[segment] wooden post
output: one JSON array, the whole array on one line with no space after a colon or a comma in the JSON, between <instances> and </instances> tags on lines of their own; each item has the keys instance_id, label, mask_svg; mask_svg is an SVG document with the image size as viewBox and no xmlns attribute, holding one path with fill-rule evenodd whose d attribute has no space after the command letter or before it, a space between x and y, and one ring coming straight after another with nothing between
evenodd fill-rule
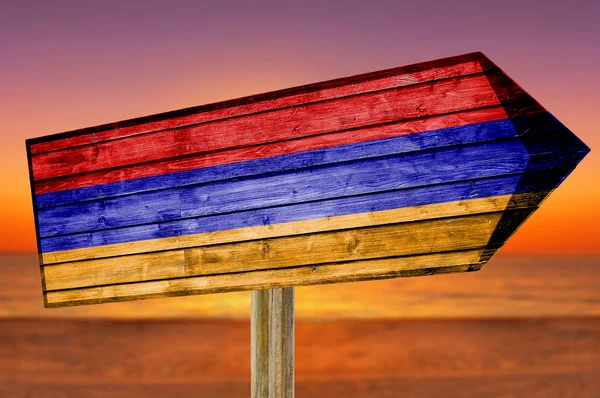
<instances>
[{"instance_id":1,"label":"wooden post","mask_svg":"<svg viewBox=\"0 0 600 398\"><path fill-rule=\"evenodd\" d=\"M252 398L294 398L294 288L271 289L252 291L251 312L251 363L252 379L251 386Z\"/></svg>"}]
</instances>

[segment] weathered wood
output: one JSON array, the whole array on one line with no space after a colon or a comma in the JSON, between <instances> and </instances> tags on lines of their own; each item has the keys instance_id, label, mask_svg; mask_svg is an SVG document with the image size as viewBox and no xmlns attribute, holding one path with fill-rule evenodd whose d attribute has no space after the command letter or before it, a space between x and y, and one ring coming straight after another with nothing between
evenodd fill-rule
<instances>
[{"instance_id":1,"label":"weathered wood","mask_svg":"<svg viewBox=\"0 0 600 398\"><path fill-rule=\"evenodd\" d=\"M534 135L518 140L514 139L427 151L422 151L389 156L385 153L376 153L382 157L342 162L316 168L295 170L279 174L275 178L269 174L255 177L142 193L131 196L126 196L42 209L38 211L40 233L43 237L175 220L183 218L238 212L260 208L323 200L447 182L486 178L502 175L565 167L581 157L578 142L569 142L560 132L555 135Z\"/></svg>"},{"instance_id":2,"label":"weathered wood","mask_svg":"<svg viewBox=\"0 0 600 398\"><path fill-rule=\"evenodd\" d=\"M497 235L495 243L490 241L492 234L515 223L520 223L532 210L524 209L414 222L376 226L295 236L206 246L186 249L76 262L45 266L46 290L58 290L82 287L218 274L271 269L336 262L341 262L462 250L481 248L487 245L503 243L504 234ZM498 225L501 220L506 225Z\"/></svg>"},{"instance_id":3,"label":"weathered wood","mask_svg":"<svg viewBox=\"0 0 600 398\"><path fill-rule=\"evenodd\" d=\"M44 267L44 274L46 279L45 290L55 290L79 287L150 280L157 280L175 277L182 277L186 275L186 259L184 250L173 250L154 253L146 253L121 257L115 257L99 260L91 260Z\"/></svg>"},{"instance_id":4,"label":"weathered wood","mask_svg":"<svg viewBox=\"0 0 600 398\"><path fill-rule=\"evenodd\" d=\"M531 193L515 194L463 200L365 213L355 214L351 217L337 216L301 221L275 224L173 237L122 244L105 245L98 248L84 248L46 253L42 254L42 261L45 265L151 252L181 249L194 247L272 238L363 227L440 218L536 207L547 195L548 191L538 191ZM474 191L483 189L479 184L464 183L471 186L466 192L465 197L472 197ZM411 195L405 191L404 196ZM385 198L379 198L380 203Z\"/></svg>"},{"instance_id":5,"label":"weathered wood","mask_svg":"<svg viewBox=\"0 0 600 398\"><path fill-rule=\"evenodd\" d=\"M251 369L252 373L251 394L252 398L294 398L294 288L255 290L251 293Z\"/></svg>"},{"instance_id":6,"label":"weathered wood","mask_svg":"<svg viewBox=\"0 0 600 398\"><path fill-rule=\"evenodd\" d=\"M40 241L43 252L64 251L67 255L73 249L92 246L100 250L106 245L117 243L125 247L132 245L131 241L142 241L151 246L153 242L147 240L176 236L178 231L185 231L181 235L181 243L186 245L188 237L206 232L220 235L219 231L224 225L227 231L258 226L271 226L275 229L280 224L318 218L332 218L337 216L371 212L465 200L500 196L510 193L516 198L522 193L552 190L562 179L565 170L556 170L512 175L476 180L470 180L412 189L391 190L373 195L362 195L317 202L310 202L286 206L273 207L222 215L197 217L173 222L95 231L87 233L43 238Z\"/></svg>"},{"instance_id":7,"label":"weathered wood","mask_svg":"<svg viewBox=\"0 0 600 398\"><path fill-rule=\"evenodd\" d=\"M273 303L271 321L271 347L269 361L270 366L269 377L269 385L272 386L274 398L294 398L294 312L295 308L294 288L280 288L278 289L272 289L272 297Z\"/></svg>"},{"instance_id":8,"label":"weathered wood","mask_svg":"<svg viewBox=\"0 0 600 398\"><path fill-rule=\"evenodd\" d=\"M205 124L126 138L119 140L66 149L33 156L32 165L36 181L126 165L191 154L267 143L272 142L418 117L429 116L500 104L500 98L511 101L526 98L517 85L506 84L506 76L497 70L487 73L460 77L397 89L391 89L338 99L334 101L325 101L288 108L273 112L258 113L241 118L233 118ZM447 101L447 92L453 92L457 100ZM501 86L502 93L495 92L493 86Z\"/></svg>"},{"instance_id":9,"label":"weathered wood","mask_svg":"<svg viewBox=\"0 0 600 398\"><path fill-rule=\"evenodd\" d=\"M391 190L370 195L351 196L323 201L298 203L293 205L270 207L234 213L188 218L182 220L114 229L108 229L70 235L41 238L40 242L43 252L65 251L92 246L101 250L105 245L116 243L128 247L134 241L165 238L178 235L177 231L185 231L181 235L182 242L187 240L186 236L204 233L218 233L220 229L233 230L247 227L276 225L284 223L297 222L309 219L333 217L344 215L380 211L473 199L500 196L511 193L516 197L523 193L545 191L551 191L562 179L565 170L557 169L474 180L470 180L405 189Z\"/></svg>"},{"instance_id":10,"label":"weathered wood","mask_svg":"<svg viewBox=\"0 0 600 398\"><path fill-rule=\"evenodd\" d=\"M51 141L45 138L31 139L31 153L36 154L149 132L232 117L246 115L267 110L272 110L321 100L339 98L364 92L374 91L386 88L407 86L435 80L472 74L496 68L494 64L486 60L482 53L471 53L445 59L426 62L318 83L232 100L145 117L83 129L55 135Z\"/></svg>"},{"instance_id":11,"label":"weathered wood","mask_svg":"<svg viewBox=\"0 0 600 398\"><path fill-rule=\"evenodd\" d=\"M136 283L45 292L46 307L57 307L73 305L104 303L108 302L199 294L219 293L294 286L355 281L396 277L406 277L444 273L472 271L480 269L498 248L490 246L490 248L455 252L431 254L344 263L326 264L247 272Z\"/></svg>"},{"instance_id":12,"label":"weathered wood","mask_svg":"<svg viewBox=\"0 0 600 398\"><path fill-rule=\"evenodd\" d=\"M283 171L329 164L344 161L361 159L388 154L394 154L515 137L525 134L537 133L564 127L556 119L547 113L542 113L538 107L523 110L526 115L510 120L506 119L510 110L503 106L415 119L404 122L379 125L262 145L258 151L255 147L247 147L149 163L137 166L128 166L114 170L87 173L82 176L72 176L36 183L37 205L41 208L155 190ZM374 141L395 138L379 145L384 151L372 151ZM178 172L178 178L172 179L159 178L163 173ZM84 179L90 183L113 182L109 185L85 187ZM226 164L251 160L242 167L233 167ZM57 189L68 187L66 191L51 192L51 185ZM144 179L143 183L130 181L142 177L153 177ZM276 163L264 158L279 156ZM310 150L310 153L296 156L289 155ZM207 167L220 165L221 167L202 170ZM523 107L523 101L512 106ZM431 131L425 135L415 133Z\"/></svg>"},{"instance_id":13,"label":"weathered wood","mask_svg":"<svg viewBox=\"0 0 600 398\"><path fill-rule=\"evenodd\" d=\"M270 351L271 347L270 334L271 330L270 326L271 317L272 293L273 289L266 289L264 290L253 290L251 293L251 397L256 398L269 397L270 385L269 375L270 365Z\"/></svg>"},{"instance_id":14,"label":"weathered wood","mask_svg":"<svg viewBox=\"0 0 600 398\"><path fill-rule=\"evenodd\" d=\"M566 177L590 149L483 55L478 53L296 88L35 139L27 142L36 232L46 306L57 306L161 296L266 288L479 269L551 191ZM476 251L477 258L455 256ZM404 263L415 255L419 261Z\"/></svg>"}]
</instances>

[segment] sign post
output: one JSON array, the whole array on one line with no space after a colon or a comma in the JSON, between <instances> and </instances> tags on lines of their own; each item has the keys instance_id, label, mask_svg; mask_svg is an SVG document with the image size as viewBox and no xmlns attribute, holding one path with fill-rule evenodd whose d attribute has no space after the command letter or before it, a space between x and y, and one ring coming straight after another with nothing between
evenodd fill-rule
<instances>
[{"instance_id":1,"label":"sign post","mask_svg":"<svg viewBox=\"0 0 600 398\"><path fill-rule=\"evenodd\" d=\"M44 303L46 308L231 291L252 291L252 393L254 397L293 397L294 286L474 271L479 270L589 152L589 148L482 53L475 53L396 68L27 140L27 148Z\"/></svg>"},{"instance_id":2,"label":"sign post","mask_svg":"<svg viewBox=\"0 0 600 398\"><path fill-rule=\"evenodd\" d=\"M276 289L256 290L251 292L251 366L252 376L251 389L253 398L272 397L292 398L294 394L294 288L278 288Z\"/></svg>"}]
</instances>

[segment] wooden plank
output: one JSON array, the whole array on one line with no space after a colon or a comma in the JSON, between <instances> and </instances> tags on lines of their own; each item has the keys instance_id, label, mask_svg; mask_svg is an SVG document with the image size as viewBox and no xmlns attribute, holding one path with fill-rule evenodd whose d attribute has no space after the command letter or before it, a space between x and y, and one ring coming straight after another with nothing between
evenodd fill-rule
<instances>
[{"instance_id":1,"label":"wooden plank","mask_svg":"<svg viewBox=\"0 0 600 398\"><path fill-rule=\"evenodd\" d=\"M564 147L559 139L554 146L567 153L566 157L555 155L535 156L537 152L548 152L546 145L533 149L530 144L524 144L519 141L504 141L495 145L482 145L382 158L365 161L358 161L309 170L300 170L280 175L277 179L266 176L223 183L208 184L139 194L134 197L122 197L40 210L38 216L41 237L82 232L200 216L248 210L257 208L320 200L343 196L371 193L441 182L479 178L564 166L573 162L573 156L568 151L575 147Z\"/></svg>"},{"instance_id":2,"label":"wooden plank","mask_svg":"<svg viewBox=\"0 0 600 398\"><path fill-rule=\"evenodd\" d=\"M36 183L37 206L41 208L153 190L283 171L312 166L323 165L346 159L360 159L374 156L364 148L382 143L377 141L386 139L397 145L394 154L513 137L565 127L547 112L540 113L536 108L526 109L527 115L507 120L507 110L503 107L494 107L402 122L369 127L263 145L259 148L251 147L209 153L105 171L92 172L77 176L70 176ZM343 152L344 158L332 158L328 153L333 154ZM309 150L309 154L294 156L289 155ZM277 163L264 158L277 156ZM428 134L416 134L426 130Z\"/></svg>"},{"instance_id":3,"label":"wooden plank","mask_svg":"<svg viewBox=\"0 0 600 398\"><path fill-rule=\"evenodd\" d=\"M286 287L297 285L478 270L590 150L548 113L540 105L480 53L467 61L482 71L452 70L452 76L442 77L433 69L456 66L458 60L429 63L429 80L416 81L406 74L425 70L423 65L405 67L399 80L398 71L345 79L185 110L27 141L39 254L61 251L54 263L41 266L46 307L190 294ZM521 203L510 198L497 210L460 209L465 200L532 193ZM423 213L385 220L384 211L419 207ZM450 121L458 124L433 131L416 129ZM503 111L506 117L474 123L473 115L500 117ZM545 129L533 119L539 117L555 126ZM515 116L525 112L524 123ZM441 203L453 202L445 211ZM171 266L158 266L164 260Z\"/></svg>"},{"instance_id":4,"label":"wooden plank","mask_svg":"<svg viewBox=\"0 0 600 398\"><path fill-rule=\"evenodd\" d=\"M379 192L447 182L490 177L553 168L561 168L575 163L581 157L580 148L577 143L565 141L564 136L558 135L543 140L536 135L520 140L513 139L486 144L478 144L375 158L335 164L311 169L294 170L274 176L270 175L163 190L51 208L39 209L38 216L41 237L69 234L174 220L184 218L236 212L254 209Z\"/></svg>"},{"instance_id":5,"label":"wooden plank","mask_svg":"<svg viewBox=\"0 0 600 398\"><path fill-rule=\"evenodd\" d=\"M115 281L124 282L147 280L157 280L185 276L186 270L186 263L184 250L172 250L158 253L140 254L133 256L115 257L99 260L90 260L89 262L67 263L63 266L44 267L45 289L50 290L111 283Z\"/></svg>"},{"instance_id":6,"label":"wooden plank","mask_svg":"<svg viewBox=\"0 0 600 398\"><path fill-rule=\"evenodd\" d=\"M548 195L547 191L478 198L419 206L415 206L374 212L357 213L351 217L337 216L301 221L266 225L228 230L125 243L45 253L42 254L42 263L48 265L65 262L70 262L148 252L172 250L176 249L245 241L256 239L264 239L337 230L347 228L356 228L389 224L393 222L405 222L499 211L535 207ZM472 193L480 189L479 185L474 184L471 190L466 190L465 197L472 197ZM470 181L464 185L471 185Z\"/></svg>"},{"instance_id":7,"label":"wooden plank","mask_svg":"<svg viewBox=\"0 0 600 398\"><path fill-rule=\"evenodd\" d=\"M171 130L41 154L32 156L32 164L35 180L40 180L139 163L198 153L255 145L302 137L412 118L429 116L500 104L499 98L510 102L525 97L524 92L514 84L510 84L503 72L491 72L487 74L478 74L396 89L391 89L328 101L324 101L271 112L267 112ZM447 96L452 92L452 100Z\"/></svg>"},{"instance_id":8,"label":"wooden plank","mask_svg":"<svg viewBox=\"0 0 600 398\"><path fill-rule=\"evenodd\" d=\"M219 230L231 230L256 226L274 226L278 224L345 215L371 212L457 201L531 192L550 191L564 178L565 169L556 169L537 172L518 174L475 180L464 180L456 182L381 192L376 194L355 196L283 206L279 206L220 215L204 216L175 221L99 231L46 238L40 240L42 252L67 251L89 247L103 251L102 247L114 244L133 245L135 241L150 241L171 237L195 235L202 233L212 233L219 234Z\"/></svg>"},{"instance_id":9,"label":"wooden plank","mask_svg":"<svg viewBox=\"0 0 600 398\"><path fill-rule=\"evenodd\" d=\"M269 379L269 383L272 388L272 397L277 398L294 398L294 288L279 288L277 289L272 289L272 300L273 304L272 308L271 337L271 347L269 361L270 365Z\"/></svg>"},{"instance_id":10,"label":"wooden plank","mask_svg":"<svg viewBox=\"0 0 600 398\"><path fill-rule=\"evenodd\" d=\"M514 218L522 220L525 214L529 214L528 210L522 211L490 213L470 216L405 223L304 235L200 247L185 249L187 271L187 275L205 275L272 268L280 268L323 263L361 260L391 256L402 256L428 253L472 249L486 246L499 226L499 222Z\"/></svg>"},{"instance_id":11,"label":"wooden plank","mask_svg":"<svg viewBox=\"0 0 600 398\"><path fill-rule=\"evenodd\" d=\"M193 124L202 123L231 117L235 117L323 100L339 98L360 93L379 90L388 87L402 87L435 80L472 74L496 68L494 64L481 53L471 53L464 55L385 70L282 90L171 112L83 129L52 136L52 138L42 137L30 140L32 154L36 154L140 134Z\"/></svg>"},{"instance_id":12,"label":"wooden plank","mask_svg":"<svg viewBox=\"0 0 600 398\"><path fill-rule=\"evenodd\" d=\"M379 226L295 236L198 247L185 249L185 267L181 266L181 253L171 251L83 261L44 266L47 291L114 284L204 275L210 275L248 271L370 259L472 249L503 243L506 235L498 232L515 223L519 224L531 211L527 209L507 212L500 212ZM175 265L159 267L156 272L151 272L154 264L172 264L174 255L177 259Z\"/></svg>"},{"instance_id":13,"label":"wooden plank","mask_svg":"<svg viewBox=\"0 0 600 398\"><path fill-rule=\"evenodd\" d=\"M251 293L251 390L251 398L269 398L270 384L269 375L270 365L269 361L270 357L270 329L272 297L273 288L263 290L253 290Z\"/></svg>"},{"instance_id":14,"label":"wooden plank","mask_svg":"<svg viewBox=\"0 0 600 398\"><path fill-rule=\"evenodd\" d=\"M442 253L383 259L321 265L317 267L307 266L279 269L187 278L76 289L44 293L46 298L46 307L56 307L76 305L104 303L108 302L199 294L218 293L328 283L345 282L396 277L404 277L453 272L462 272L479 270L492 254L488 249L479 249L452 253Z\"/></svg>"},{"instance_id":15,"label":"wooden plank","mask_svg":"<svg viewBox=\"0 0 600 398\"><path fill-rule=\"evenodd\" d=\"M294 397L294 288L274 289L258 290L252 291L251 306L251 397Z\"/></svg>"},{"instance_id":16,"label":"wooden plank","mask_svg":"<svg viewBox=\"0 0 600 398\"><path fill-rule=\"evenodd\" d=\"M419 119L415 119L384 125L380 125L288 140L274 143L264 144L258 152L255 147L246 147L199 154L178 158L121 167L115 170L102 170L43 181L35 182L37 195L68 189L87 187L92 187L97 184L104 184L154 176L175 172L180 172L218 165L299 152L312 149L319 149L333 146L386 138L430 130L461 126L471 123L477 123L505 118L507 114L502 106L473 110Z\"/></svg>"}]
</instances>

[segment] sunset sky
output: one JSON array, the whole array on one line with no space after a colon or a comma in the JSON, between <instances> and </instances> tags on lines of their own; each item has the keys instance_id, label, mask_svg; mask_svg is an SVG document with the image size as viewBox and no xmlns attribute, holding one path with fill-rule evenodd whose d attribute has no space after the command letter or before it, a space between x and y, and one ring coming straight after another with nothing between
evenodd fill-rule
<instances>
[{"instance_id":1,"label":"sunset sky","mask_svg":"<svg viewBox=\"0 0 600 398\"><path fill-rule=\"evenodd\" d=\"M0 6L0 218L0 252L34 252L35 240L24 139L237 97L475 51L482 51L593 149L590 155L503 248L502 253L600 253L600 209L598 205L600 194L600 82L597 69L600 64L599 2L561 2L557 5L536 1L457 2L343 1L263 2L260 6L227 2L176 1L164 2L149 1L137 2L114 1L92 2L70 1L3 1Z\"/></svg>"},{"instance_id":2,"label":"sunset sky","mask_svg":"<svg viewBox=\"0 0 600 398\"><path fill-rule=\"evenodd\" d=\"M251 332L251 291L204 295L182 287L187 296L49 308L48 291L69 300L86 291L107 299L115 281L134 292L157 285L167 289L193 281L202 289L219 289L213 276L186 277L195 272L203 276L234 258L244 270L258 247L253 241L239 250L233 243L166 252L142 241L139 257L112 256L132 244L124 243L100 260L41 263L37 250L25 140L33 138L354 75L481 51L591 148L591 152L480 271L294 287L293 351L297 395L372 397L404 395L424 397L457 396L594 396L600 389L600 132L600 0L545 1L541 0L361 0L167 0L0 0L0 397L70 397L249 396L253 339L268 332ZM347 251L347 259L360 258L367 235L337 231L319 242L304 236L281 239L285 247L262 244L259 268L292 265L289 247L299 248L304 237L309 244L296 257L312 260ZM489 216L462 216L441 221L452 237L476 240L484 229L449 227L455 219L482 222L499 239L519 211L499 223ZM280 274L278 270L240 273L230 266L222 281L261 283ZM436 221L440 234L419 230L421 235L403 234L425 249L449 241ZM315 280L323 275L320 265L283 274ZM503 199L485 200L488 207L454 206L464 212L504 205ZM433 209L419 208L420 215L439 217L446 203ZM70 255L95 254L95 247L69 250ZM230 197L205 195L220 208ZM365 262L355 261L357 272L373 272ZM130 229L108 228L131 240ZM178 253L165 262L156 253ZM104 214L97 214L91 222L106 222ZM381 253L398 253L381 243ZM171 236L159 244L180 244ZM59 225L48 216L47 230ZM473 150L467 159L481 165ZM329 244L343 241L336 253ZM361 230L391 231L380 226ZM164 280L166 274L185 283ZM124 212L135 215L140 205ZM222 232L205 234L207 241ZM313 248L324 248L319 257Z\"/></svg>"}]
</instances>

